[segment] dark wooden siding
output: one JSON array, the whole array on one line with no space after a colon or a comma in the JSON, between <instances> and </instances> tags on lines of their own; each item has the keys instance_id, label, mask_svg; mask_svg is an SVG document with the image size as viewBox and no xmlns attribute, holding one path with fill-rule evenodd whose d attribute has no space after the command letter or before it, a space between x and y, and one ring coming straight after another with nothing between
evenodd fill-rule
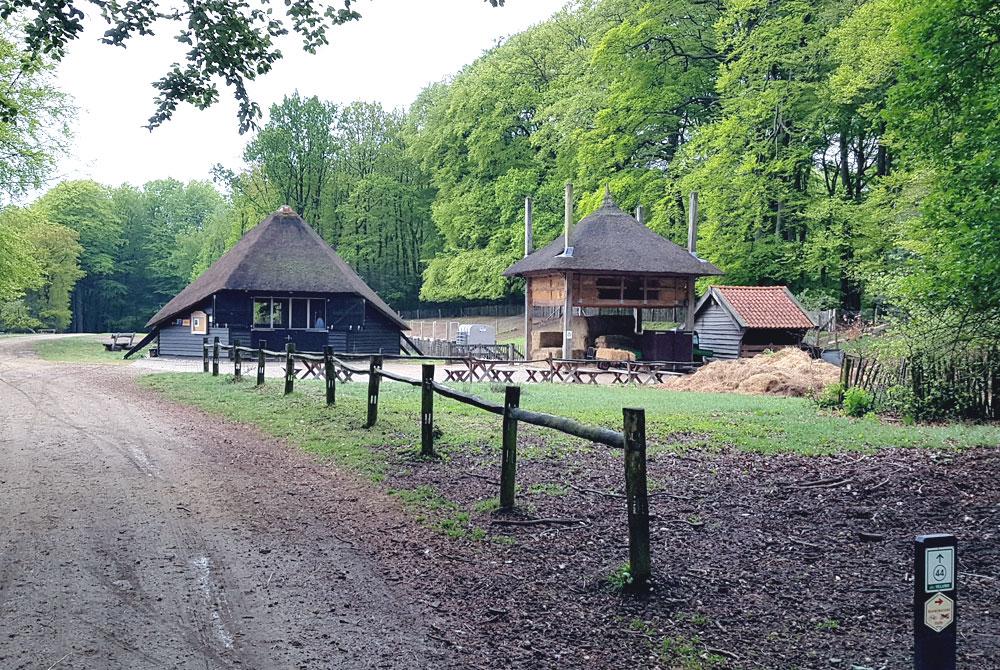
<instances>
[{"instance_id":1,"label":"dark wooden siding","mask_svg":"<svg viewBox=\"0 0 1000 670\"><path fill-rule=\"evenodd\" d=\"M743 331L727 311L711 298L696 315L695 322L695 329L699 337L699 348L713 350L716 358L734 359L739 357Z\"/></svg>"},{"instance_id":2,"label":"dark wooden siding","mask_svg":"<svg viewBox=\"0 0 1000 670\"><path fill-rule=\"evenodd\" d=\"M396 355L400 354L400 328L369 305L366 305L365 323L363 328L359 331L348 331L347 336L347 348L349 353L378 353Z\"/></svg>"},{"instance_id":3,"label":"dark wooden siding","mask_svg":"<svg viewBox=\"0 0 1000 670\"><path fill-rule=\"evenodd\" d=\"M348 334L345 332L330 331L328 335L328 345L332 347L335 352L347 353Z\"/></svg>"},{"instance_id":4,"label":"dark wooden siding","mask_svg":"<svg viewBox=\"0 0 1000 670\"><path fill-rule=\"evenodd\" d=\"M160 328L158 340L158 351L160 356L175 356L202 357L202 349L203 335L194 335L190 333L190 326L171 325ZM214 337L219 336L221 344L229 344L229 328L214 327L209 329L208 337L211 343Z\"/></svg>"}]
</instances>

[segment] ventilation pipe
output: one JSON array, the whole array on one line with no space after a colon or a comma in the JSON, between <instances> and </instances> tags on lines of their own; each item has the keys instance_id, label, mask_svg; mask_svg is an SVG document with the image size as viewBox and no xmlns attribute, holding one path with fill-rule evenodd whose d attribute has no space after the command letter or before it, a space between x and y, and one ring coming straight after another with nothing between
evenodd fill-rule
<instances>
[{"instance_id":1,"label":"ventilation pipe","mask_svg":"<svg viewBox=\"0 0 1000 670\"><path fill-rule=\"evenodd\" d=\"M525 277L524 298L524 323L525 345L525 360L531 360L532 340L532 309L530 296L531 292L531 277ZM524 221L525 225L524 238L524 254L526 258L533 250L533 204L531 196L525 198Z\"/></svg>"},{"instance_id":2,"label":"ventilation pipe","mask_svg":"<svg viewBox=\"0 0 1000 670\"><path fill-rule=\"evenodd\" d=\"M699 216L698 207L698 191L692 191L689 196L688 246L689 253L696 258L697 244L698 220ZM687 282L687 299L686 297L687 308L684 326L684 330L688 332L693 332L695 325L695 277L689 276Z\"/></svg>"},{"instance_id":3,"label":"ventilation pipe","mask_svg":"<svg viewBox=\"0 0 1000 670\"><path fill-rule=\"evenodd\" d=\"M688 249L691 254L696 255L697 247L698 222L699 214L698 191L692 191L689 196L689 210L688 233Z\"/></svg>"},{"instance_id":4,"label":"ventilation pipe","mask_svg":"<svg viewBox=\"0 0 1000 670\"><path fill-rule=\"evenodd\" d=\"M564 255L570 247L570 234L573 222L573 186L571 182L567 182L565 189L565 207L564 230Z\"/></svg>"}]
</instances>

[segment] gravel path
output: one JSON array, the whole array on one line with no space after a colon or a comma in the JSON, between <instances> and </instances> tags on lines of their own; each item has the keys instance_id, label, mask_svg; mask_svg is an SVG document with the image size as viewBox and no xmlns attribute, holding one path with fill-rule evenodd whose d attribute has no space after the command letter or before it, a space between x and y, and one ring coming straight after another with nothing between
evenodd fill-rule
<instances>
[{"instance_id":1,"label":"gravel path","mask_svg":"<svg viewBox=\"0 0 1000 670\"><path fill-rule=\"evenodd\" d=\"M244 428L211 422L150 398L133 384L131 368L43 363L30 352L32 338L0 339L0 667L9 669L156 668L412 668L449 666L448 658L428 636L426 616L413 595L382 577L376 561L348 540L339 540L335 514L316 515L338 492L300 484L304 472L328 470L291 450L276 449ZM267 455L268 477L257 477L257 458L238 463L239 454Z\"/></svg>"}]
</instances>

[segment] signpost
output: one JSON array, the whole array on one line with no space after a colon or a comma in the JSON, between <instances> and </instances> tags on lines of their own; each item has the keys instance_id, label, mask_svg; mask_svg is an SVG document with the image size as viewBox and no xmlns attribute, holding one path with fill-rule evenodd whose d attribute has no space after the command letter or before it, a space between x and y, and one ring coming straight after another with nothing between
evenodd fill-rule
<instances>
[{"instance_id":1,"label":"signpost","mask_svg":"<svg viewBox=\"0 0 1000 670\"><path fill-rule=\"evenodd\" d=\"M920 535L915 539L914 562L914 670L955 670L956 666L957 613L956 538L949 534Z\"/></svg>"}]
</instances>

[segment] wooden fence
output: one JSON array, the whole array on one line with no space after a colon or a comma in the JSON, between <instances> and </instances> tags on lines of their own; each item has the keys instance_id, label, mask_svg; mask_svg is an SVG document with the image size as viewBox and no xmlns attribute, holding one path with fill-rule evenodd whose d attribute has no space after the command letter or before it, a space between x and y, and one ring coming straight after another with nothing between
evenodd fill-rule
<instances>
[{"instance_id":1,"label":"wooden fence","mask_svg":"<svg viewBox=\"0 0 1000 670\"><path fill-rule=\"evenodd\" d=\"M446 340L414 337L413 341L424 355L441 358L478 358L488 360L515 361L525 361L524 352L513 343L497 344L491 345L487 344L465 345Z\"/></svg>"},{"instance_id":2,"label":"wooden fence","mask_svg":"<svg viewBox=\"0 0 1000 670\"><path fill-rule=\"evenodd\" d=\"M219 375L220 352L231 352L235 379L242 380L243 354L256 358L256 385L264 385L267 356L284 358L284 395L294 392L296 362L302 362L312 368L322 363L326 405L335 406L337 377L350 379L354 375L366 375L368 379L366 428L375 427L378 419L380 383L383 378L421 388L421 456L434 457L433 415L435 394L502 417L499 501L501 511L509 512L514 509L515 498L517 430L519 421L552 429L596 443L623 450L627 520L629 539L629 562L632 587L643 590L649 587L651 576L651 561L646 460L645 409L623 408L623 432L587 425L568 418L520 408L520 386L506 386L502 405L451 388L434 381L435 365L422 364L421 379L413 379L384 370L382 355L371 355L367 368L352 366L334 355L330 346L323 352L296 352L294 345L289 344L284 352L243 347L237 339L232 345L221 345L217 336L210 345L207 336L203 341L203 371L208 373L210 364L213 376Z\"/></svg>"},{"instance_id":3,"label":"wooden fence","mask_svg":"<svg viewBox=\"0 0 1000 670\"><path fill-rule=\"evenodd\" d=\"M893 388L905 389L912 394L915 418L922 419L953 418L980 420L1000 420L1000 347L972 352L941 354L921 354L910 357L883 358L846 355L841 366L841 382L845 388L860 387L869 392L878 404L884 402Z\"/></svg>"}]
</instances>

